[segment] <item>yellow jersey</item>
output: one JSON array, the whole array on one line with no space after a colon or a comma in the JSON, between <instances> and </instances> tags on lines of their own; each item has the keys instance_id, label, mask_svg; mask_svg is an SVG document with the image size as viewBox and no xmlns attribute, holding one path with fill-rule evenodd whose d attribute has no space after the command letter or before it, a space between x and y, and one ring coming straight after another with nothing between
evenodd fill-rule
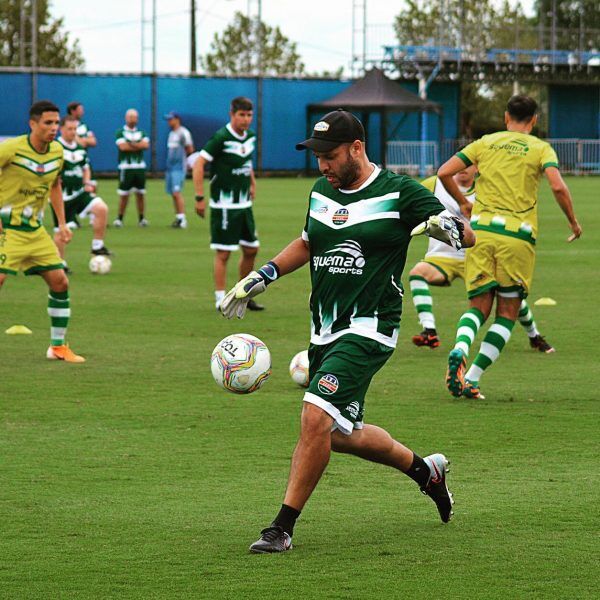
<instances>
[{"instance_id":1,"label":"yellow jersey","mask_svg":"<svg viewBox=\"0 0 600 600\"><path fill-rule=\"evenodd\" d=\"M484 136L465 147L457 155L467 165L476 164L480 175L477 180L477 197L473 208L471 222L472 228L519 238L535 244L538 229L537 206L539 183L545 169L549 167L558 167L557 155L551 145L534 136L517 132L504 131Z\"/></svg>"},{"instance_id":2,"label":"yellow jersey","mask_svg":"<svg viewBox=\"0 0 600 600\"><path fill-rule=\"evenodd\" d=\"M27 231L33 231L41 227L44 210L49 196L50 189L59 175L63 162L63 148L59 142L53 140L45 153L39 153L30 144L29 135L23 135L0 143L0 217L5 228Z\"/></svg>"}]
</instances>

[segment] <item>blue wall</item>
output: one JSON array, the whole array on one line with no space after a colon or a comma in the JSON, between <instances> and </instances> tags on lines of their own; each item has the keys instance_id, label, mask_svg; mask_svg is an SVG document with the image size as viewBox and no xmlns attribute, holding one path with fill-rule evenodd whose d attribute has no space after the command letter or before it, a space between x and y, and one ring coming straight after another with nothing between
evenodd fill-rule
<instances>
[{"instance_id":1,"label":"blue wall","mask_svg":"<svg viewBox=\"0 0 600 600\"><path fill-rule=\"evenodd\" d=\"M586 139L600 138L600 86L549 86L549 138L582 138Z\"/></svg>"},{"instance_id":2,"label":"blue wall","mask_svg":"<svg viewBox=\"0 0 600 600\"><path fill-rule=\"evenodd\" d=\"M39 74L38 79L38 97L52 100L64 111L68 102L75 100L82 101L86 110L85 120L98 137L98 147L89 151L95 171L116 171L117 154L114 131L123 124L125 111L132 106L140 112L140 127L151 133L151 76L83 74L79 75ZM164 168L168 127L162 116L168 111L175 110L181 113L184 123L192 132L196 148L200 148L215 130L227 122L229 102L234 96L245 95L257 102L258 82L253 78L213 78L177 76L159 76L157 80L156 163L158 169ZM263 83L263 126L262 167L268 170L299 170L304 168L305 160L304 153L295 151L294 144L306 137L306 107L337 94L351 84L336 80L265 79ZM0 135L15 135L27 131L27 116L31 95L31 79L29 74L3 72L0 76ZM430 91L430 98L444 104L444 132L447 137L457 137L458 129L459 85L454 84L434 84ZM379 118L372 114L369 129L369 152L372 159L379 162ZM410 115L398 132L399 139L419 140L418 115ZM438 121L435 115L429 117L429 139L438 140ZM390 118L390 132L399 117L395 115ZM405 86L413 91L417 87L409 83Z\"/></svg>"}]
</instances>

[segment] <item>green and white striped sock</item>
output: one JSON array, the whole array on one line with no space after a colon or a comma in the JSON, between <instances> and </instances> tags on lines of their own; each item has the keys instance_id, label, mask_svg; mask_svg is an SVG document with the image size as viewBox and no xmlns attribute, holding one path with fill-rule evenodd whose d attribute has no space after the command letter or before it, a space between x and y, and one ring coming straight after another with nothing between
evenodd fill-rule
<instances>
[{"instance_id":1,"label":"green and white striped sock","mask_svg":"<svg viewBox=\"0 0 600 600\"><path fill-rule=\"evenodd\" d=\"M481 345L480 350L466 374L464 379L474 382L478 382L483 372L496 361L504 347L510 338L515 322L503 317L497 317L487 332Z\"/></svg>"},{"instance_id":2,"label":"green and white striped sock","mask_svg":"<svg viewBox=\"0 0 600 600\"><path fill-rule=\"evenodd\" d=\"M523 299L519 310L518 317L520 324L526 329L527 335L531 338L535 337L540 334L537 329L535 321L531 310L526 300Z\"/></svg>"},{"instance_id":3,"label":"green and white striped sock","mask_svg":"<svg viewBox=\"0 0 600 600\"><path fill-rule=\"evenodd\" d=\"M50 290L48 297L48 307L47 311L51 321L51 346L59 346L64 344L65 337L69 319L71 313L70 308L69 291L59 292Z\"/></svg>"},{"instance_id":4,"label":"green and white striped sock","mask_svg":"<svg viewBox=\"0 0 600 600\"><path fill-rule=\"evenodd\" d=\"M471 308L462 315L457 326L457 330L454 349L459 349L467 356L469 355L470 347L474 340L480 327L484 324L485 318L481 311L476 308Z\"/></svg>"},{"instance_id":5,"label":"green and white striped sock","mask_svg":"<svg viewBox=\"0 0 600 600\"><path fill-rule=\"evenodd\" d=\"M435 319L432 310L432 297L426 279L420 276L414 275L410 275L409 280L413 302L417 312L419 321L421 325L424 329L435 329Z\"/></svg>"}]
</instances>

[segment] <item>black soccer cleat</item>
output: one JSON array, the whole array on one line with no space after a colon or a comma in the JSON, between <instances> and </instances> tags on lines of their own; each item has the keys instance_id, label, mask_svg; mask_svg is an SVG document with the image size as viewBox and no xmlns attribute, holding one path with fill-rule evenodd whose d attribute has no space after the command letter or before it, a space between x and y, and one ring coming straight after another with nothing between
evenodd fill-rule
<instances>
[{"instance_id":1,"label":"black soccer cleat","mask_svg":"<svg viewBox=\"0 0 600 600\"><path fill-rule=\"evenodd\" d=\"M250 552L255 553L274 553L283 552L292 549L292 537L284 531L280 526L271 526L261 530L261 537L249 547Z\"/></svg>"},{"instance_id":2,"label":"black soccer cleat","mask_svg":"<svg viewBox=\"0 0 600 600\"><path fill-rule=\"evenodd\" d=\"M247 306L247 309L251 311L262 311L266 309L263 305L256 303L253 299L249 299Z\"/></svg>"},{"instance_id":3,"label":"black soccer cleat","mask_svg":"<svg viewBox=\"0 0 600 600\"><path fill-rule=\"evenodd\" d=\"M446 482L446 474L448 471L449 462L443 454L437 453L425 457L424 460L430 468L431 474L430 478L426 486L420 488L422 493L430 497L436 505L442 522L446 523L450 520L453 513L452 507L454 503L453 495L448 489Z\"/></svg>"},{"instance_id":4,"label":"black soccer cleat","mask_svg":"<svg viewBox=\"0 0 600 600\"><path fill-rule=\"evenodd\" d=\"M426 346L432 349L436 348L440 346L440 340L435 329L429 329L425 328L421 333L416 335L412 337L412 341L415 346L421 347Z\"/></svg>"},{"instance_id":5,"label":"black soccer cleat","mask_svg":"<svg viewBox=\"0 0 600 600\"><path fill-rule=\"evenodd\" d=\"M545 339L544 337L539 334L529 338L530 345L532 349L538 350L540 352L549 354L555 352L555 348L550 345Z\"/></svg>"},{"instance_id":6,"label":"black soccer cleat","mask_svg":"<svg viewBox=\"0 0 600 600\"><path fill-rule=\"evenodd\" d=\"M98 255L107 256L113 256L113 254L105 245L101 248L96 250L91 251L92 255L95 255L100 256Z\"/></svg>"}]
</instances>

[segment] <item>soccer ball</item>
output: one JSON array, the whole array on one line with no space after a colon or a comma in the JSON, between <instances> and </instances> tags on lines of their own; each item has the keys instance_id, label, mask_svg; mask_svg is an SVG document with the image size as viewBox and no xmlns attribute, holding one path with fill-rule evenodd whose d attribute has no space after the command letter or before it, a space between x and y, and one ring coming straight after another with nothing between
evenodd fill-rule
<instances>
[{"instance_id":1,"label":"soccer ball","mask_svg":"<svg viewBox=\"0 0 600 600\"><path fill-rule=\"evenodd\" d=\"M211 371L216 383L228 391L239 394L248 394L257 390L264 384L271 374L271 357L267 346L258 338L248 334L241 333L228 336L219 342L213 351L211 358Z\"/></svg>"},{"instance_id":2,"label":"soccer ball","mask_svg":"<svg viewBox=\"0 0 600 600\"><path fill-rule=\"evenodd\" d=\"M289 367L290 376L294 382L303 387L308 387L309 383L309 360L307 351L303 350L295 355L291 361Z\"/></svg>"},{"instance_id":3,"label":"soccer ball","mask_svg":"<svg viewBox=\"0 0 600 600\"><path fill-rule=\"evenodd\" d=\"M101 275L109 273L111 269L112 263L109 257L105 255L93 255L89 262L89 268L92 274L98 274L102 274Z\"/></svg>"}]
</instances>

